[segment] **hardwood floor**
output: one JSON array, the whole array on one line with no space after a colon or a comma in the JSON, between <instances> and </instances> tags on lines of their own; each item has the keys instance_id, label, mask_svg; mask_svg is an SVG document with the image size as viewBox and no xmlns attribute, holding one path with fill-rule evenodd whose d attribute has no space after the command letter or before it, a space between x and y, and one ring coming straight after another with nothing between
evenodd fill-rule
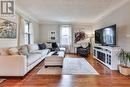
<instances>
[{"instance_id":1,"label":"hardwood floor","mask_svg":"<svg viewBox=\"0 0 130 87\"><path fill-rule=\"evenodd\" d=\"M7 78L7 80L1 84L0 83L0 87L130 87L130 76L124 76L119 73L117 72L119 71L112 71L97 61L93 59L91 55L90 54L88 58L86 58L91 65L95 68L100 75L96 76L92 75L38 75L36 74L44 64L44 61L42 62L31 71L23 78ZM66 54L66 57L77 58L81 58L80 56L73 54Z\"/></svg>"}]
</instances>

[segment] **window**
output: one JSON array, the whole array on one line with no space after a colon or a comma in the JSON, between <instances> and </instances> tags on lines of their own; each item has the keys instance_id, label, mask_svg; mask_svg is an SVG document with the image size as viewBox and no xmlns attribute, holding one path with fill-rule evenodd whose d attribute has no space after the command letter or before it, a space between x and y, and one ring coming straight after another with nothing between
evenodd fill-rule
<instances>
[{"instance_id":1,"label":"window","mask_svg":"<svg viewBox=\"0 0 130 87\"><path fill-rule=\"evenodd\" d=\"M30 22L25 20L25 25L24 36L25 44L30 44L31 40L30 25Z\"/></svg>"},{"instance_id":2,"label":"window","mask_svg":"<svg viewBox=\"0 0 130 87\"><path fill-rule=\"evenodd\" d=\"M71 33L71 26L69 25L61 25L60 30L60 41L61 45L70 45L71 43L71 38L72 40Z\"/></svg>"}]
</instances>

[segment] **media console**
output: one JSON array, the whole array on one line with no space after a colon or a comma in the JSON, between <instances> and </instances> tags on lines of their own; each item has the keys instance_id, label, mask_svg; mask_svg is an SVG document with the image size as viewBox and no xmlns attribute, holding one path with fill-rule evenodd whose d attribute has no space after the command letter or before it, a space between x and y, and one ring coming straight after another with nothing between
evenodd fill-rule
<instances>
[{"instance_id":1,"label":"media console","mask_svg":"<svg viewBox=\"0 0 130 87\"><path fill-rule=\"evenodd\" d=\"M103 46L95 46L93 50L94 51L93 54L94 58L102 63L112 70L118 70L118 63L119 65L118 57L118 53L120 50L120 48L119 47L115 47Z\"/></svg>"}]
</instances>

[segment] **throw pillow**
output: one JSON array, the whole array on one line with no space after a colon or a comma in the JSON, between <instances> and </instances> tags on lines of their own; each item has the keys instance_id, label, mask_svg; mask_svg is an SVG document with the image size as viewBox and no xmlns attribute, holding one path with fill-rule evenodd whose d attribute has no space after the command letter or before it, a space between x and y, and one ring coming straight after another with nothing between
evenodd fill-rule
<instances>
[{"instance_id":1,"label":"throw pillow","mask_svg":"<svg viewBox=\"0 0 130 87\"><path fill-rule=\"evenodd\" d=\"M40 44L38 44L39 48L39 50L42 50L46 48L46 44L44 43Z\"/></svg>"},{"instance_id":2,"label":"throw pillow","mask_svg":"<svg viewBox=\"0 0 130 87\"><path fill-rule=\"evenodd\" d=\"M24 55L28 56L29 54L27 46L25 45L26 46L21 46L20 50L19 48L19 53L20 55Z\"/></svg>"},{"instance_id":3,"label":"throw pillow","mask_svg":"<svg viewBox=\"0 0 130 87\"><path fill-rule=\"evenodd\" d=\"M8 48L0 48L0 55L5 56L10 55L8 50L10 49Z\"/></svg>"},{"instance_id":4,"label":"throw pillow","mask_svg":"<svg viewBox=\"0 0 130 87\"><path fill-rule=\"evenodd\" d=\"M10 47L8 51L10 55L18 55L19 53L18 54L18 49L16 47L12 47L11 49Z\"/></svg>"},{"instance_id":5,"label":"throw pillow","mask_svg":"<svg viewBox=\"0 0 130 87\"><path fill-rule=\"evenodd\" d=\"M34 51L39 50L38 44L29 44L31 45L27 45L28 51L30 53Z\"/></svg>"},{"instance_id":6,"label":"throw pillow","mask_svg":"<svg viewBox=\"0 0 130 87\"><path fill-rule=\"evenodd\" d=\"M46 48L52 48L52 43L50 42L46 42L48 43L44 43L46 44Z\"/></svg>"}]
</instances>

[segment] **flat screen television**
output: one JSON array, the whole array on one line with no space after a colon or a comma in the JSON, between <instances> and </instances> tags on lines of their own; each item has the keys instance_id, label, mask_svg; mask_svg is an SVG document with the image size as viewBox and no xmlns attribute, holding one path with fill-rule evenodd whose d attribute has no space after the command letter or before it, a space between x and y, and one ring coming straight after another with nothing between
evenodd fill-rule
<instances>
[{"instance_id":1,"label":"flat screen television","mask_svg":"<svg viewBox=\"0 0 130 87\"><path fill-rule=\"evenodd\" d=\"M95 31L95 43L96 43L106 46L116 46L116 25L117 24L113 25L100 29Z\"/></svg>"},{"instance_id":2,"label":"flat screen television","mask_svg":"<svg viewBox=\"0 0 130 87\"><path fill-rule=\"evenodd\" d=\"M98 29L100 30L96 30L95 33L95 43L100 44L102 43L102 29Z\"/></svg>"}]
</instances>

